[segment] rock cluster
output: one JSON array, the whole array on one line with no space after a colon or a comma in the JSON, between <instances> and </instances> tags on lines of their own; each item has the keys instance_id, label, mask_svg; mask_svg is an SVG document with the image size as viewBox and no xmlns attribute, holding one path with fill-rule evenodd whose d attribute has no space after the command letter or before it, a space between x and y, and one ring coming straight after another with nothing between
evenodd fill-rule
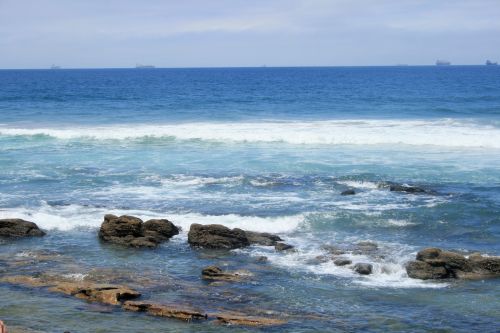
<instances>
[{"instance_id":1,"label":"rock cluster","mask_svg":"<svg viewBox=\"0 0 500 333\"><path fill-rule=\"evenodd\" d=\"M102 240L113 243L134 247L147 247L152 248L178 234L180 230L173 223L165 219L154 219L143 222L140 218L124 215L119 217L109 214L105 216L99 232L99 236Z\"/></svg>"},{"instance_id":2,"label":"rock cluster","mask_svg":"<svg viewBox=\"0 0 500 333\"><path fill-rule=\"evenodd\" d=\"M9 237L13 238L24 237L38 237L46 235L35 223L27 221L20 219L0 219L0 237Z\"/></svg>"},{"instance_id":3,"label":"rock cluster","mask_svg":"<svg viewBox=\"0 0 500 333\"><path fill-rule=\"evenodd\" d=\"M30 287L46 287L50 291L65 294L91 302L96 302L104 304L121 306L124 310L136 312L144 312L149 315L167 318L172 318L186 321L199 320L210 320L225 324L248 326L272 326L286 324L283 320L265 317L250 316L242 313L235 313L228 311L209 314L199 310L176 304L162 304L146 300L135 300L142 295L138 292L125 286L119 285L102 284L82 281L75 282L59 276L46 275L42 277L36 277L21 275L19 276L11 276L0 278L0 282L2 282Z\"/></svg>"},{"instance_id":4,"label":"rock cluster","mask_svg":"<svg viewBox=\"0 0 500 333\"><path fill-rule=\"evenodd\" d=\"M446 279L450 278L463 279L476 279L494 277L500 277L500 257L489 257L483 256L479 253L471 254L468 258L458 253L442 250L438 248L427 248L417 253L415 261L409 262L406 266L408 276L412 278L427 280L428 279Z\"/></svg>"}]
</instances>

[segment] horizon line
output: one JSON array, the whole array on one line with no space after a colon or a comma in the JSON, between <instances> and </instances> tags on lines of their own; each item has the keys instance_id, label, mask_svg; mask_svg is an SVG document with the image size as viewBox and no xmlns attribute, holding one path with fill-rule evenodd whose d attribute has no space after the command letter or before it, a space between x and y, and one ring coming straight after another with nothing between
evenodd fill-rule
<instances>
[{"instance_id":1,"label":"horizon line","mask_svg":"<svg viewBox=\"0 0 500 333\"><path fill-rule=\"evenodd\" d=\"M166 67L158 67L154 66L150 68L124 67L67 67L59 66L59 68L44 67L22 68L0 68L0 70L49 70L53 71L64 70L78 70L109 69L131 69L144 70L167 69L217 69L260 68L264 69L265 68L342 68L365 67L447 67L470 66L489 66L483 63L484 64L452 64L443 66L434 64L405 64L383 65L277 65L270 66L266 65L256 66L188 66Z\"/></svg>"}]
</instances>

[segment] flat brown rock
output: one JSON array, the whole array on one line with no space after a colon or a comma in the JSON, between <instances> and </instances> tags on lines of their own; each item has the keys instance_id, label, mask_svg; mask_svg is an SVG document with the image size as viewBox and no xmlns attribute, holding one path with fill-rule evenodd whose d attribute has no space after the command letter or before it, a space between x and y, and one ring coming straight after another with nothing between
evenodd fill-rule
<instances>
[{"instance_id":1,"label":"flat brown rock","mask_svg":"<svg viewBox=\"0 0 500 333\"><path fill-rule=\"evenodd\" d=\"M223 281L240 281L246 277L251 276L251 272L241 271L233 271L235 272L224 271L220 268L216 266L207 266L202 271L202 278L206 280Z\"/></svg>"},{"instance_id":2,"label":"flat brown rock","mask_svg":"<svg viewBox=\"0 0 500 333\"><path fill-rule=\"evenodd\" d=\"M65 279L52 276L46 276L38 278L29 276L9 276L0 279L0 282L4 282L17 285L21 285L31 287L48 287L49 291L61 293L90 301L113 305L120 305L123 301L137 298L142 295L134 290L124 286L116 285L81 282L70 282Z\"/></svg>"},{"instance_id":3,"label":"flat brown rock","mask_svg":"<svg viewBox=\"0 0 500 333\"><path fill-rule=\"evenodd\" d=\"M224 313L218 313L214 314L209 315L216 318L218 322L225 324L233 325L250 326L273 326L282 325L286 323L286 321L279 319L263 317L251 316L247 316L238 314Z\"/></svg>"},{"instance_id":4,"label":"flat brown rock","mask_svg":"<svg viewBox=\"0 0 500 333\"><path fill-rule=\"evenodd\" d=\"M199 311L192 309L175 305L169 305L161 304L145 301L127 301L123 304L122 308L129 311L140 312L145 312L151 315L156 316L179 319L187 321L196 320L207 320L207 315L202 313Z\"/></svg>"}]
</instances>

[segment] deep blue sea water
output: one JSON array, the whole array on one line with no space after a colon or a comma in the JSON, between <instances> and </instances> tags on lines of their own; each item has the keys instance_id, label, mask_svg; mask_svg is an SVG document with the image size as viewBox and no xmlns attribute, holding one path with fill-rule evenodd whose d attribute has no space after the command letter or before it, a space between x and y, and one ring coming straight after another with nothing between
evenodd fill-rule
<instances>
[{"instance_id":1,"label":"deep blue sea water","mask_svg":"<svg viewBox=\"0 0 500 333\"><path fill-rule=\"evenodd\" d=\"M28 257L36 251L54 251L77 261L70 273L79 276L94 268L113 268L164 280L183 281L204 291L202 298L174 287L147 292L151 298L212 309L221 308L242 311L263 309L289 315L289 324L263 331L311 332L316 331L498 332L500 325L500 281L421 281L408 278L403 266L422 248L432 246L453 250L500 255L500 68L492 66L453 66L445 67L247 68L179 69L0 70L0 218L15 217L31 220L49 232L42 240L0 241L1 255ZM47 332L124 332L243 331L247 329L161 319L115 310L111 314L71 298L0 284L0 319L16 325ZM183 227L181 234L154 250L121 249L100 244L96 234L105 213L134 215L143 218L164 217ZM190 223L217 223L250 230L278 233L298 251L278 254L274 249L256 246L219 256L191 249L186 242ZM349 254L353 262L371 262L375 273L363 277L349 269L316 259L327 254L324 245L350 246L362 240L378 243L379 255ZM201 268L211 264L254 272L249 283L218 287L208 286L199 279ZM416 195L397 193L378 186L385 181L416 185L436 192ZM269 264L254 264L255 257L268 256ZM355 188L356 196L340 196L343 189Z\"/></svg>"}]
</instances>

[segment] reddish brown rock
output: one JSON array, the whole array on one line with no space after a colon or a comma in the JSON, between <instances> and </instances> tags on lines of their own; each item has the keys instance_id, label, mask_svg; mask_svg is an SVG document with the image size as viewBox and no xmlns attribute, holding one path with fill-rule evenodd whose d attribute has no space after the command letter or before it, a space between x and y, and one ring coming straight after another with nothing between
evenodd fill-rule
<instances>
[{"instance_id":1,"label":"reddish brown rock","mask_svg":"<svg viewBox=\"0 0 500 333\"><path fill-rule=\"evenodd\" d=\"M122 305L125 310L137 312L145 312L151 315L170 318L174 318L187 321L196 320L207 320L207 315L202 313L199 311L185 307L174 305L169 305L161 304L145 301L127 301Z\"/></svg>"},{"instance_id":2,"label":"reddish brown rock","mask_svg":"<svg viewBox=\"0 0 500 333\"><path fill-rule=\"evenodd\" d=\"M165 219L154 219L144 222L140 218L124 215L119 217L109 214L105 216L99 232L99 236L102 240L113 243L134 247L147 247L151 248L155 247L162 242L178 234L180 230L173 223Z\"/></svg>"}]
</instances>

